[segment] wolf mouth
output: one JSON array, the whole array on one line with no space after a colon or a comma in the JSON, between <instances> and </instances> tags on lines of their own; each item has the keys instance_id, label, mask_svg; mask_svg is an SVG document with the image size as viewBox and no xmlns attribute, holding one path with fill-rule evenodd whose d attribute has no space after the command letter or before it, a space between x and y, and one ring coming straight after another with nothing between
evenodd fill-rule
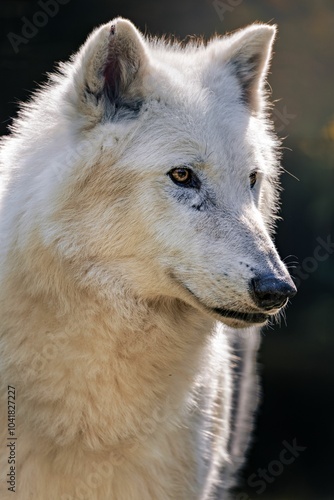
<instances>
[{"instance_id":1,"label":"wolf mouth","mask_svg":"<svg viewBox=\"0 0 334 500\"><path fill-rule=\"evenodd\" d=\"M269 318L271 314L260 312L246 312L238 311L222 308L213 308L206 305L185 285L181 282L183 287L195 298L197 302L209 312L213 313L222 317L223 318L228 318L234 320L239 321L250 324L262 324L266 322Z\"/></svg>"},{"instance_id":2,"label":"wolf mouth","mask_svg":"<svg viewBox=\"0 0 334 500\"><path fill-rule=\"evenodd\" d=\"M270 315L263 313L250 313L230 310L226 309L218 308L211 308L211 312L212 311L216 313L225 318L229 318L245 322L246 323L263 323L267 321Z\"/></svg>"}]
</instances>

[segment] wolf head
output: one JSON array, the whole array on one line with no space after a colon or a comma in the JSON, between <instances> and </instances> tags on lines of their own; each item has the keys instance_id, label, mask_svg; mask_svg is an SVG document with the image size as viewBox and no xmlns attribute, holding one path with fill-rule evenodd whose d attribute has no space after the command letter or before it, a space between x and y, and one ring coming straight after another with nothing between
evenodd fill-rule
<instances>
[{"instance_id":1,"label":"wolf head","mask_svg":"<svg viewBox=\"0 0 334 500\"><path fill-rule=\"evenodd\" d=\"M49 209L35 218L41 218L44 245L56 248L59 255L76 268L76 276L88 286L106 286L116 276L136 295L149 299L167 298L180 300L232 326L241 327L256 323L261 324L281 309L295 292L295 287L270 238L277 204L277 180L279 171L275 141L266 118L264 87L275 31L273 26L253 25L224 38L214 38L206 44L195 42L184 47L155 39L145 39L129 21L119 18L95 30L69 64L63 65L61 75L54 78L53 86L40 97L40 109L49 146L48 167L40 167L39 176L48 187L45 191Z\"/></svg>"}]
</instances>

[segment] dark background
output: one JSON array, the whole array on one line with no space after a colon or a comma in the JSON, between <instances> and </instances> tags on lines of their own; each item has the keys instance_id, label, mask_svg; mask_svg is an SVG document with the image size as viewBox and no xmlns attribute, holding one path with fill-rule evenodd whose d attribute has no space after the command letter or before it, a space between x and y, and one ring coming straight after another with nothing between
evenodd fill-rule
<instances>
[{"instance_id":1,"label":"dark background","mask_svg":"<svg viewBox=\"0 0 334 500\"><path fill-rule=\"evenodd\" d=\"M215 32L222 34L256 21L277 23L279 30L269 82L272 88L272 98L276 103L273 115L278 133L284 138L283 165L288 172L283 175L282 213L283 221L279 223L276 242L281 255L293 266L298 261L297 268L291 270L297 277L299 292L287 310L287 324L264 331L260 356L263 390L263 398L248 464L243 473L244 481L236 497L240 500L260 498L264 500L334 500L334 463L333 459L334 427L333 413L334 345L332 318L334 306L334 247L324 248L318 253L319 239L333 241L334 185L334 110L333 93L334 71L333 55L334 39L334 1L327 0L270 0L266 1L236 0L161 1L145 0L116 1L99 0L89 1L59 0L59 12L52 16L40 16L41 4L34 0L0 0L1 45L0 50L1 133L5 133L18 107L18 102L27 98L36 85L46 79L45 74L53 69L55 61L65 60L78 48L92 28L118 15L130 18L142 31L158 35L169 33L183 39L188 35L202 35L209 37ZM283 440L291 444L295 439L298 446L305 447L291 464L280 465L277 461L284 447ZM268 474L262 485L258 481L259 469L266 469ZM25 33L26 19L40 26ZM246 483L253 476L253 486ZM25 36L25 41L14 36Z\"/></svg>"}]
</instances>

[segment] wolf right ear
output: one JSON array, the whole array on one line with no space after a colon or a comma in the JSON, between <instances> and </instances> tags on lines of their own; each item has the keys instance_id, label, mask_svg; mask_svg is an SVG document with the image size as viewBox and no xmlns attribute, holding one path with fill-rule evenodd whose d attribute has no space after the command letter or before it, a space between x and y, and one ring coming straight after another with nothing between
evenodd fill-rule
<instances>
[{"instance_id":1,"label":"wolf right ear","mask_svg":"<svg viewBox=\"0 0 334 500\"><path fill-rule=\"evenodd\" d=\"M71 99L83 114L88 115L95 120L104 117L112 119L116 116L133 117L139 110L143 100L142 85L141 87L143 73L148 63L148 57L144 41L141 34L129 20L118 18L100 27L91 34L74 59L74 94L71 92Z\"/></svg>"},{"instance_id":2,"label":"wolf right ear","mask_svg":"<svg viewBox=\"0 0 334 500\"><path fill-rule=\"evenodd\" d=\"M239 83L242 101L247 105L251 112L257 113L261 109L263 101L262 97L263 91L263 85L267 75L272 51L272 47L276 32L276 27L271 25L261 24L254 24L238 31L231 35L220 40L213 41L208 48L212 51L213 59L221 64L228 65L231 71L236 77Z\"/></svg>"}]
</instances>

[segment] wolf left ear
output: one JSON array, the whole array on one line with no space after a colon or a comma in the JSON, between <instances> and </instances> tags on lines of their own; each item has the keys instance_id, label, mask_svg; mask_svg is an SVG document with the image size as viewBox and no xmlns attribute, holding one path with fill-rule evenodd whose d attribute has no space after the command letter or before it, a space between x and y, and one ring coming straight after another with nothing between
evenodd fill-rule
<instances>
[{"instance_id":1,"label":"wolf left ear","mask_svg":"<svg viewBox=\"0 0 334 500\"><path fill-rule=\"evenodd\" d=\"M141 34L131 22L122 18L117 18L96 30L90 35L73 60L74 64L74 92L71 97L82 113L94 119L100 119L102 115L113 119L115 116L132 117L138 111L143 100L142 89L142 78L148 59L145 43Z\"/></svg>"},{"instance_id":2,"label":"wolf left ear","mask_svg":"<svg viewBox=\"0 0 334 500\"><path fill-rule=\"evenodd\" d=\"M271 25L259 24L255 24L239 31L223 40L214 43L215 45L222 43L220 54L223 58L223 61L230 66L232 73L234 73L238 80L240 85L242 101L249 107L252 112L258 112L261 108L263 87L268 70L272 51L272 47L276 32L276 27Z\"/></svg>"}]
</instances>

